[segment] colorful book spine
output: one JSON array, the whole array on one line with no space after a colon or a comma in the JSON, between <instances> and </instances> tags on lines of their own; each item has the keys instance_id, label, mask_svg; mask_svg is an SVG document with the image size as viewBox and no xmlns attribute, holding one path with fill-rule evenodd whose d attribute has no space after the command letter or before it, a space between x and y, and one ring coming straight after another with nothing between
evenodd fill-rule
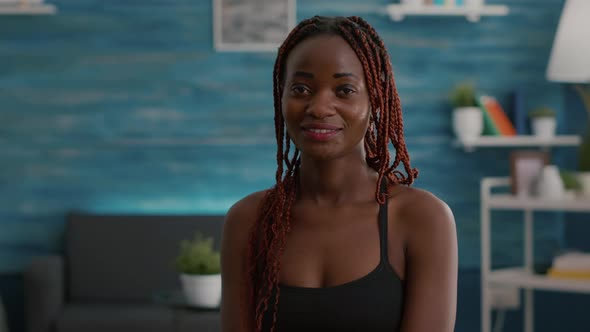
<instances>
[{"instance_id":1,"label":"colorful book spine","mask_svg":"<svg viewBox=\"0 0 590 332\"><path fill-rule=\"evenodd\" d=\"M548 277L561 278L573 279L582 280L590 280L590 270L562 270L554 268L550 268L547 273Z\"/></svg>"},{"instance_id":2,"label":"colorful book spine","mask_svg":"<svg viewBox=\"0 0 590 332\"><path fill-rule=\"evenodd\" d=\"M520 89L513 92L512 99L512 114L511 118L514 125L516 129L517 135L525 135L529 134L527 125L528 123L528 118L527 113L525 107L525 99L524 92Z\"/></svg>"},{"instance_id":3,"label":"colorful book spine","mask_svg":"<svg viewBox=\"0 0 590 332\"><path fill-rule=\"evenodd\" d=\"M476 101L482 112L483 116L483 130L482 135L489 136L497 136L501 135L500 132L495 123L492 119L490 114L486 108L484 106L481 101L481 97L477 97Z\"/></svg>"},{"instance_id":4,"label":"colorful book spine","mask_svg":"<svg viewBox=\"0 0 590 332\"><path fill-rule=\"evenodd\" d=\"M516 130L514 126L508 117L506 113L499 102L493 97L484 95L480 97L481 103L490 116L496 127L500 133L500 135L507 136L514 136L517 134Z\"/></svg>"}]
</instances>

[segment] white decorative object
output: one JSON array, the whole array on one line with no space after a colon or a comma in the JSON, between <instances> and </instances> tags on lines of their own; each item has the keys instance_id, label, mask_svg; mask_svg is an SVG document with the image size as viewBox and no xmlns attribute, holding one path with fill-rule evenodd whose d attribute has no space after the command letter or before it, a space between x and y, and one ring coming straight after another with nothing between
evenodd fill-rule
<instances>
[{"instance_id":1,"label":"white decorative object","mask_svg":"<svg viewBox=\"0 0 590 332\"><path fill-rule=\"evenodd\" d=\"M586 83L590 82L590 41L590 21L588 18L590 11L590 1L586 0L567 0L564 6L555 37L546 74L548 80L552 81L572 83Z\"/></svg>"},{"instance_id":2,"label":"white decorative object","mask_svg":"<svg viewBox=\"0 0 590 332\"><path fill-rule=\"evenodd\" d=\"M580 183L582 187L582 188L581 192L584 197L589 197L590 199L590 172L578 172L577 174L577 178Z\"/></svg>"},{"instance_id":3,"label":"white decorative object","mask_svg":"<svg viewBox=\"0 0 590 332\"><path fill-rule=\"evenodd\" d=\"M555 137L556 129L556 117L536 117L531 120L531 125L533 134L538 137L544 139L550 139Z\"/></svg>"},{"instance_id":4,"label":"white decorative object","mask_svg":"<svg viewBox=\"0 0 590 332\"><path fill-rule=\"evenodd\" d=\"M453 110L452 121L453 130L457 138L464 144L468 144L477 140L477 138L481 136L483 129L483 115L481 109L477 107L458 107Z\"/></svg>"},{"instance_id":5,"label":"white decorative object","mask_svg":"<svg viewBox=\"0 0 590 332\"><path fill-rule=\"evenodd\" d=\"M192 306L206 308L212 308L219 307L221 302L221 274L205 275L196 275L182 274L180 275L183 292L184 295L188 304Z\"/></svg>"},{"instance_id":6,"label":"white decorative object","mask_svg":"<svg viewBox=\"0 0 590 332\"><path fill-rule=\"evenodd\" d=\"M547 165L543 167L543 168L537 180L536 185L536 193L538 197L549 199L561 199L565 196L565 191L564 184L560 175L558 167L554 165Z\"/></svg>"}]
</instances>

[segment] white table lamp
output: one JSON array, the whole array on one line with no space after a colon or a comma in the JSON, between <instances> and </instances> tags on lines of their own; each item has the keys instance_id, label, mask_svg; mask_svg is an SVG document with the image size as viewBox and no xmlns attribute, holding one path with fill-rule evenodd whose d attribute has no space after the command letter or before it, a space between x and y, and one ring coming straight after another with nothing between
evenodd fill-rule
<instances>
[{"instance_id":1,"label":"white table lamp","mask_svg":"<svg viewBox=\"0 0 590 332\"><path fill-rule=\"evenodd\" d=\"M578 170L578 179L582 185L584 194L590 196L590 80L590 0L566 0L559 23L552 48L546 75L549 81L568 83L572 83L583 100L588 116L588 130L579 151Z\"/></svg>"},{"instance_id":2,"label":"white table lamp","mask_svg":"<svg viewBox=\"0 0 590 332\"><path fill-rule=\"evenodd\" d=\"M549 81L569 83L575 83L575 89L580 93L590 120L590 89L586 86L590 81L590 0L566 0L561 16L555 37L547 69L546 76Z\"/></svg>"},{"instance_id":3,"label":"white table lamp","mask_svg":"<svg viewBox=\"0 0 590 332\"><path fill-rule=\"evenodd\" d=\"M590 83L590 0L567 0L564 6L555 37L546 74L549 81L573 83Z\"/></svg>"}]
</instances>

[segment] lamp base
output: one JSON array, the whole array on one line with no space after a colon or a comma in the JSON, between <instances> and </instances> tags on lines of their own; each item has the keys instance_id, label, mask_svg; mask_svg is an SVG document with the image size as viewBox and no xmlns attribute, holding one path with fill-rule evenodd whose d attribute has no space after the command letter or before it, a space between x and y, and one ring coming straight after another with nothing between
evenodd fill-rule
<instances>
[{"instance_id":1,"label":"lamp base","mask_svg":"<svg viewBox=\"0 0 590 332\"><path fill-rule=\"evenodd\" d=\"M579 94L584 104L584 105L589 117L589 123L590 121L590 88L585 85L579 84L575 84L574 87L575 89Z\"/></svg>"}]
</instances>

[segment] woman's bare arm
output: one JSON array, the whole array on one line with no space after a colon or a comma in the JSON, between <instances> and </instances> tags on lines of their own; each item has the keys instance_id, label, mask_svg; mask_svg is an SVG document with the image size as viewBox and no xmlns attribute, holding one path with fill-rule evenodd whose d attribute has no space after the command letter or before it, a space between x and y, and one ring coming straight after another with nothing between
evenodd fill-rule
<instances>
[{"instance_id":1,"label":"woman's bare arm","mask_svg":"<svg viewBox=\"0 0 590 332\"><path fill-rule=\"evenodd\" d=\"M453 332L455 323L456 311L458 256L455 222L452 212L446 204L428 192L418 190L413 193L411 201L404 209L403 214L408 229L406 244L405 301L401 332Z\"/></svg>"},{"instance_id":2,"label":"woman's bare arm","mask_svg":"<svg viewBox=\"0 0 590 332\"><path fill-rule=\"evenodd\" d=\"M223 332L251 332L254 313L250 305L248 289L247 260L250 231L256 220L258 207L265 192L257 192L246 197L232 206L226 215L223 232L221 247L222 300L221 307L221 324Z\"/></svg>"}]
</instances>

